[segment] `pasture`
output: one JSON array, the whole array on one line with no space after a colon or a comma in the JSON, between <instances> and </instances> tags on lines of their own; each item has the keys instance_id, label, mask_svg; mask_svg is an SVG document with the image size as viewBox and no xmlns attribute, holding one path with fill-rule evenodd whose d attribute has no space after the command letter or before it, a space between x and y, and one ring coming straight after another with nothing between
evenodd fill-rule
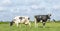
<instances>
[{"instance_id":1,"label":"pasture","mask_svg":"<svg viewBox=\"0 0 60 31\"><path fill-rule=\"evenodd\" d=\"M42 28L42 23L41 22L37 24L39 25L36 29L33 22L31 22L31 26L30 28L27 24L27 26L23 24L20 24L18 28L15 24L11 27L10 27L8 22L0 22L0 31L60 31L60 22L55 22L57 23L52 22L48 22L46 23L46 27L44 28Z\"/></svg>"}]
</instances>

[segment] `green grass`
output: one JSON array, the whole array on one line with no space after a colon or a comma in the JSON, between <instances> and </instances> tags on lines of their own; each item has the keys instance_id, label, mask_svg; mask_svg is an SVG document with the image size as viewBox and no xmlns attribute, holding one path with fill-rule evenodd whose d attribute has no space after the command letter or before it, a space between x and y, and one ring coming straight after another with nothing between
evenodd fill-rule
<instances>
[{"instance_id":1,"label":"green grass","mask_svg":"<svg viewBox=\"0 0 60 31\"><path fill-rule=\"evenodd\" d=\"M36 28L35 29L34 23L31 23L32 26L30 27L23 24L20 24L18 28L15 24L11 27L10 28L9 23L0 22L0 31L60 31L60 22L53 23L53 22L46 23L46 27L44 28L42 28L42 23L39 23L39 26Z\"/></svg>"}]
</instances>

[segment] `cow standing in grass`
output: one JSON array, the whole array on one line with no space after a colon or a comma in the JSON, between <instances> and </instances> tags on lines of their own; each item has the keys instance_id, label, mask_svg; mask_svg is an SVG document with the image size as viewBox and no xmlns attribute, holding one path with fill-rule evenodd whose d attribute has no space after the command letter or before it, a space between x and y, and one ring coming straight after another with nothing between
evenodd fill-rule
<instances>
[{"instance_id":1,"label":"cow standing in grass","mask_svg":"<svg viewBox=\"0 0 60 31\"><path fill-rule=\"evenodd\" d=\"M12 26L14 22L17 26L18 28L18 25L22 23L27 25L31 26L29 20L30 18L26 16L16 16L12 21L11 23L10 21L10 26Z\"/></svg>"},{"instance_id":2,"label":"cow standing in grass","mask_svg":"<svg viewBox=\"0 0 60 31\"><path fill-rule=\"evenodd\" d=\"M39 26L38 25L37 23L41 21L42 19L43 27L45 27L45 24L48 19L50 19L51 14L47 14L49 15L37 15L33 16L35 17L35 27Z\"/></svg>"}]
</instances>

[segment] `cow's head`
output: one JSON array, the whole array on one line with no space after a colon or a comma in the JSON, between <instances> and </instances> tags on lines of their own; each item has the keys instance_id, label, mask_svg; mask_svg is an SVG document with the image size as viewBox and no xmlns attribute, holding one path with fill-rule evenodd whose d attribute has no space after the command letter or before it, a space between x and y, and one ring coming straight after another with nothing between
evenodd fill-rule
<instances>
[{"instance_id":1,"label":"cow's head","mask_svg":"<svg viewBox=\"0 0 60 31\"><path fill-rule=\"evenodd\" d=\"M10 22L10 26L14 25L13 24L13 22Z\"/></svg>"},{"instance_id":2,"label":"cow's head","mask_svg":"<svg viewBox=\"0 0 60 31\"><path fill-rule=\"evenodd\" d=\"M48 14L48 19L50 19L51 14Z\"/></svg>"},{"instance_id":3,"label":"cow's head","mask_svg":"<svg viewBox=\"0 0 60 31\"><path fill-rule=\"evenodd\" d=\"M10 24L10 26L12 26L14 22L15 21L11 21Z\"/></svg>"}]
</instances>

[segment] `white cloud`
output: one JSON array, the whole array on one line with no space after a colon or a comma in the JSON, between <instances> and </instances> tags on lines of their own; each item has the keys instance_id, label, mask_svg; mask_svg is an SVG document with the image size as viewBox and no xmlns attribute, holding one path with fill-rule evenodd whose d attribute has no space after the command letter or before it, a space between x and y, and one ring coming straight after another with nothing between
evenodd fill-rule
<instances>
[{"instance_id":1,"label":"white cloud","mask_svg":"<svg viewBox=\"0 0 60 31\"><path fill-rule=\"evenodd\" d=\"M0 7L0 11L3 10L4 10L3 7Z\"/></svg>"},{"instance_id":2,"label":"white cloud","mask_svg":"<svg viewBox=\"0 0 60 31\"><path fill-rule=\"evenodd\" d=\"M0 7L0 11L8 9L5 7Z\"/></svg>"},{"instance_id":3,"label":"white cloud","mask_svg":"<svg viewBox=\"0 0 60 31\"><path fill-rule=\"evenodd\" d=\"M60 5L55 5L51 8L56 9L60 9Z\"/></svg>"},{"instance_id":4,"label":"white cloud","mask_svg":"<svg viewBox=\"0 0 60 31\"><path fill-rule=\"evenodd\" d=\"M3 5L8 5L12 3L11 0L4 0L0 3Z\"/></svg>"},{"instance_id":5,"label":"white cloud","mask_svg":"<svg viewBox=\"0 0 60 31\"><path fill-rule=\"evenodd\" d=\"M31 7L34 9L38 9L47 8L45 9L49 8L51 8L45 5L32 5Z\"/></svg>"},{"instance_id":6,"label":"white cloud","mask_svg":"<svg viewBox=\"0 0 60 31\"><path fill-rule=\"evenodd\" d=\"M29 9L28 7L26 13L30 13L31 11L30 7Z\"/></svg>"},{"instance_id":7,"label":"white cloud","mask_svg":"<svg viewBox=\"0 0 60 31\"><path fill-rule=\"evenodd\" d=\"M35 5L30 6L34 9L38 9L39 7L36 5Z\"/></svg>"},{"instance_id":8,"label":"white cloud","mask_svg":"<svg viewBox=\"0 0 60 31\"><path fill-rule=\"evenodd\" d=\"M20 8L13 7L12 9L11 7L11 12L16 13L20 12L19 9Z\"/></svg>"}]
</instances>

